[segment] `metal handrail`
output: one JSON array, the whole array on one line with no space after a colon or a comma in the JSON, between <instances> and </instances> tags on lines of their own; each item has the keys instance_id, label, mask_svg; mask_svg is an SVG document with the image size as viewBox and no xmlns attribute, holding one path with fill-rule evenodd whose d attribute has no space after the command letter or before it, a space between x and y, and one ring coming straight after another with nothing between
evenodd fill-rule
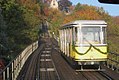
<instances>
[{"instance_id":1,"label":"metal handrail","mask_svg":"<svg viewBox=\"0 0 119 80\"><path fill-rule=\"evenodd\" d=\"M17 56L16 55L15 59L12 60L0 73L0 80L16 80L17 77L24 64L27 59L38 47L38 41L35 42L27 47L28 48L24 49L24 51Z\"/></svg>"},{"instance_id":2,"label":"metal handrail","mask_svg":"<svg viewBox=\"0 0 119 80\"><path fill-rule=\"evenodd\" d=\"M118 53L110 52L107 59L107 64L108 68L111 68L112 70L116 70L116 72L119 72L119 54Z\"/></svg>"}]
</instances>

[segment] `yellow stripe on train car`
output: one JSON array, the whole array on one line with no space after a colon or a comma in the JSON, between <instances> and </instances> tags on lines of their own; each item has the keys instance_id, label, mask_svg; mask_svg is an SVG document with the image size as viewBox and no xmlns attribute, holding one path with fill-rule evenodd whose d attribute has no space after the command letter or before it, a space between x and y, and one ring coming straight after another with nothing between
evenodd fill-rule
<instances>
[{"instance_id":1,"label":"yellow stripe on train car","mask_svg":"<svg viewBox=\"0 0 119 80\"><path fill-rule=\"evenodd\" d=\"M87 52L88 49L89 49L89 47L75 47L75 49L76 51L73 51L74 56L75 60L79 61L79 60L99 60L100 61L100 60L105 60L107 58L107 47L104 46L104 47L96 47L97 49L99 49L97 50L94 48L92 46L89 51ZM99 52L98 50L100 50ZM86 53L87 52L87 53ZM103 52L103 53L102 52ZM82 55L81 55L82 54Z\"/></svg>"}]
</instances>

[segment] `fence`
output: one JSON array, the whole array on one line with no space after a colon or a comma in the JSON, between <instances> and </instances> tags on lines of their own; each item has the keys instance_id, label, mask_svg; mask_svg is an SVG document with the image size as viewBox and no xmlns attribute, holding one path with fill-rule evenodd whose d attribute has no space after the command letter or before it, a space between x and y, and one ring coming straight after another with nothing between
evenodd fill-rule
<instances>
[{"instance_id":1,"label":"fence","mask_svg":"<svg viewBox=\"0 0 119 80\"><path fill-rule=\"evenodd\" d=\"M107 61L107 65L109 69L110 67L113 71L114 70L119 73L119 54L115 53L109 53Z\"/></svg>"},{"instance_id":2,"label":"fence","mask_svg":"<svg viewBox=\"0 0 119 80\"><path fill-rule=\"evenodd\" d=\"M20 54L12 61L10 62L2 72L0 72L0 80L16 80L17 77L25 62L30 55L37 49L38 45L38 41L30 45Z\"/></svg>"}]
</instances>

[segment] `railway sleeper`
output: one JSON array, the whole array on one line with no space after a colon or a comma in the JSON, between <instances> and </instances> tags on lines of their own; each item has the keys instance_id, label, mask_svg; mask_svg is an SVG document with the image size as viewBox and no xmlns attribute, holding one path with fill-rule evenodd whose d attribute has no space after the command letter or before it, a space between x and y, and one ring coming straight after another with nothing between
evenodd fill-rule
<instances>
[{"instance_id":1,"label":"railway sleeper","mask_svg":"<svg viewBox=\"0 0 119 80\"><path fill-rule=\"evenodd\" d=\"M41 53L51 53L51 51L46 51L46 50Z\"/></svg>"}]
</instances>

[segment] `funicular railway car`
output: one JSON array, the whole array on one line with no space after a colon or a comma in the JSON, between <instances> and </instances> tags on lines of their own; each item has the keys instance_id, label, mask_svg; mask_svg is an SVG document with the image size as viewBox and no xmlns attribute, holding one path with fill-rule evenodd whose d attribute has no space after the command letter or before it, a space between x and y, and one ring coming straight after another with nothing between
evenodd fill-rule
<instances>
[{"instance_id":1,"label":"funicular railway car","mask_svg":"<svg viewBox=\"0 0 119 80\"><path fill-rule=\"evenodd\" d=\"M62 54L66 59L67 60L73 65L80 65L80 70L83 70L83 66L88 65L98 65L97 71L98 70L102 70L100 69L100 65L102 62L106 62L107 56L108 55L107 52L107 46L106 39L107 41L106 31L107 23L105 21L101 20L79 20L63 25L59 31L60 36L59 34L60 41L59 41L61 52L62 50Z\"/></svg>"}]
</instances>

